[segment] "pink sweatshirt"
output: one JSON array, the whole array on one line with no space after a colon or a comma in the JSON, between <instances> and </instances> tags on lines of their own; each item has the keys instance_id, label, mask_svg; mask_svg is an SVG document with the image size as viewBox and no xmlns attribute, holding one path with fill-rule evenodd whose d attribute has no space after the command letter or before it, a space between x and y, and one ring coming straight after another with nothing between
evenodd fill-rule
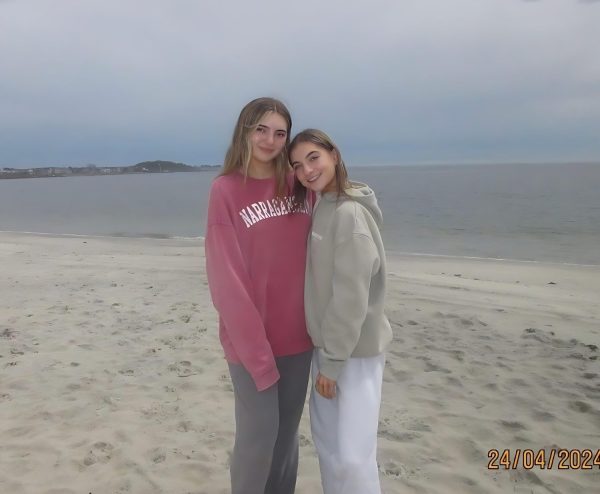
<instances>
[{"instance_id":1,"label":"pink sweatshirt","mask_svg":"<svg viewBox=\"0 0 600 494\"><path fill-rule=\"evenodd\" d=\"M206 237L205 242L206 270L213 303L220 316L219 333L226 359L232 363L241 363L252 376L259 391L268 388L280 379L274 357L300 353L312 349L312 344L307 332L304 311L304 284L306 253L306 243L311 221L311 204L307 205L304 211L290 214L291 196L283 200L275 198L275 179L255 179L248 177L245 184L241 172L215 178L210 191Z\"/></svg>"}]
</instances>

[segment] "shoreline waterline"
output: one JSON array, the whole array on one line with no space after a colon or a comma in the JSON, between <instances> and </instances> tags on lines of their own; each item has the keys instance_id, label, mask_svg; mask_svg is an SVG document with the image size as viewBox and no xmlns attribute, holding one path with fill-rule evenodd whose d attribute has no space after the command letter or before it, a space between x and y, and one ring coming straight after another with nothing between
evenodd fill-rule
<instances>
[{"instance_id":1,"label":"shoreline waterline","mask_svg":"<svg viewBox=\"0 0 600 494\"><path fill-rule=\"evenodd\" d=\"M68 233L46 232L20 231L10 230L0 230L0 234L12 234L37 236L54 237L81 238L101 238L116 239L120 238L129 239L143 239L166 240L189 240L193 241L198 240L204 240L203 236L192 237L186 236L173 236L165 234L110 234L106 235L92 234L84 234Z\"/></svg>"},{"instance_id":2,"label":"shoreline waterline","mask_svg":"<svg viewBox=\"0 0 600 494\"><path fill-rule=\"evenodd\" d=\"M600 268L600 263L596 264L590 263L578 263L554 261L542 260L531 260L512 258L504 258L473 256L464 256L448 254L399 251L389 249L385 252L390 262L403 257L429 258L482 261L482 262L489 261L503 263L516 263L542 265L584 267ZM63 233L43 232L0 230L0 234L4 234L27 235L45 237L58 238L62 237L69 238L89 238L112 239L167 240L196 241L204 242L205 237L201 236L192 237L188 236L171 236L163 234L118 234L106 235Z\"/></svg>"}]
</instances>

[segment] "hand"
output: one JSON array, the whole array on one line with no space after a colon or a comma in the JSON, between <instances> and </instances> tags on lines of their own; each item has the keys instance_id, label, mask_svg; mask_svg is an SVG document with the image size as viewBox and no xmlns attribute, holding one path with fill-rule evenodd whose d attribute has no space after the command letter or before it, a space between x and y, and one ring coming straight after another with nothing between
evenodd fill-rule
<instances>
[{"instance_id":1,"label":"hand","mask_svg":"<svg viewBox=\"0 0 600 494\"><path fill-rule=\"evenodd\" d=\"M319 373L316 380L315 387L316 391L325 398L330 399L334 398L336 395L336 381L328 378Z\"/></svg>"}]
</instances>

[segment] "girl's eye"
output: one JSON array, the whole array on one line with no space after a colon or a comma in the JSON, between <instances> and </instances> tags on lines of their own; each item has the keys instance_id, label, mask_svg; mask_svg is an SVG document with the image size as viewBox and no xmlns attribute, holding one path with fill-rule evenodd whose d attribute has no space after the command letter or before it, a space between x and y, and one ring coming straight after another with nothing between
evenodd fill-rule
<instances>
[{"instance_id":1,"label":"girl's eye","mask_svg":"<svg viewBox=\"0 0 600 494\"><path fill-rule=\"evenodd\" d=\"M260 133L264 133L265 132L265 128L261 127L259 127L255 130Z\"/></svg>"},{"instance_id":2,"label":"girl's eye","mask_svg":"<svg viewBox=\"0 0 600 494\"><path fill-rule=\"evenodd\" d=\"M282 132L280 133L279 134L278 132L277 137L281 138L285 138L286 136L286 134Z\"/></svg>"},{"instance_id":3,"label":"girl's eye","mask_svg":"<svg viewBox=\"0 0 600 494\"><path fill-rule=\"evenodd\" d=\"M309 159L310 161L314 161L319 157L318 155L314 155L310 157Z\"/></svg>"}]
</instances>

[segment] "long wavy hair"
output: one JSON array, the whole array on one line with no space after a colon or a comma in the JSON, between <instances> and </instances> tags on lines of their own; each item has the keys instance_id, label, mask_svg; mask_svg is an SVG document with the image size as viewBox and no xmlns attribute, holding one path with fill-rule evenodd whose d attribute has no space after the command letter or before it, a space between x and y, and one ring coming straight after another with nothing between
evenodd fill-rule
<instances>
[{"instance_id":1,"label":"long wavy hair","mask_svg":"<svg viewBox=\"0 0 600 494\"><path fill-rule=\"evenodd\" d=\"M282 198L287 190L287 175L290 170L287 147L289 146L292 121L290 113L286 106L280 101L274 98L262 97L251 101L242 109L235 127L231 143L227 151L220 175L227 175L239 170L247 177L250 162L252 157L250 137L252 132L256 129L261 119L267 114L272 112L281 115L286 122L287 128L286 142L283 151L275 159L276 196Z\"/></svg>"},{"instance_id":2,"label":"long wavy hair","mask_svg":"<svg viewBox=\"0 0 600 494\"><path fill-rule=\"evenodd\" d=\"M288 148L288 155L290 155L295 147L302 143L311 143L333 154L337 159L335 167L335 188L338 198L342 196L347 196L346 190L350 185L347 169L343 160L339 149L332 139L323 131L316 129L305 129L297 134L291 142ZM294 204L298 207L305 202L307 190L295 176L293 190Z\"/></svg>"}]
</instances>

